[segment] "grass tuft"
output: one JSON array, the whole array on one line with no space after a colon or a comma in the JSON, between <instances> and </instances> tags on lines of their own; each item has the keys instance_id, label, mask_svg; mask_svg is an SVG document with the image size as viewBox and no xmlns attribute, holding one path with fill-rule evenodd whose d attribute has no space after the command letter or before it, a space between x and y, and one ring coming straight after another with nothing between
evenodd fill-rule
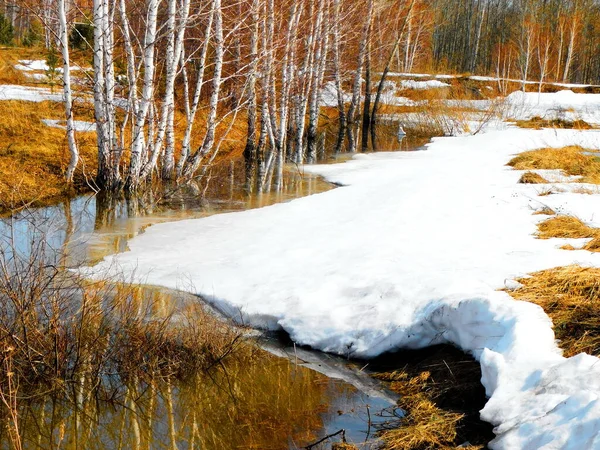
<instances>
[{"instance_id":1,"label":"grass tuft","mask_svg":"<svg viewBox=\"0 0 600 450\"><path fill-rule=\"evenodd\" d=\"M523 286L510 293L514 298L531 302L541 306L553 321L555 334L566 356L572 356L582 352L600 356L600 269L577 266L566 266L547 270L535 273L528 277L517 280Z\"/></svg>"},{"instance_id":2,"label":"grass tuft","mask_svg":"<svg viewBox=\"0 0 600 450\"><path fill-rule=\"evenodd\" d=\"M534 215L546 215L551 216L556 215L556 212L551 208L547 206L545 206L535 212Z\"/></svg>"},{"instance_id":3,"label":"grass tuft","mask_svg":"<svg viewBox=\"0 0 600 450\"><path fill-rule=\"evenodd\" d=\"M545 184L549 183L548 180L547 180L540 175L534 172L528 172L524 173L519 180L519 183L524 184Z\"/></svg>"},{"instance_id":4,"label":"grass tuft","mask_svg":"<svg viewBox=\"0 0 600 450\"><path fill-rule=\"evenodd\" d=\"M544 128L574 129L581 130L588 130L593 128L590 124L580 119L574 121L570 121L558 118L554 119L544 119L538 116L535 116L528 120L520 120L516 121L517 126L521 128L532 129L538 130Z\"/></svg>"},{"instance_id":5,"label":"grass tuft","mask_svg":"<svg viewBox=\"0 0 600 450\"><path fill-rule=\"evenodd\" d=\"M573 238L575 239L590 238L593 239L581 249L593 252L600 252L600 229L588 226L579 219L571 216L556 216L538 224L538 232L537 237L541 239L562 238ZM572 245L566 245L561 249L570 250L576 250Z\"/></svg>"},{"instance_id":6,"label":"grass tuft","mask_svg":"<svg viewBox=\"0 0 600 450\"><path fill-rule=\"evenodd\" d=\"M563 171L568 175L581 177L581 182L587 183L600 184L600 160L597 156L586 154L586 149L579 146L569 146L560 148L545 148L521 153L514 158L507 164L517 170L534 170L538 169L559 170Z\"/></svg>"},{"instance_id":7,"label":"grass tuft","mask_svg":"<svg viewBox=\"0 0 600 450\"><path fill-rule=\"evenodd\" d=\"M560 238L573 238L577 239L582 238L593 238L597 236L600 231L587 225L577 218L570 216L556 216L538 224L538 232L537 236L541 239Z\"/></svg>"},{"instance_id":8,"label":"grass tuft","mask_svg":"<svg viewBox=\"0 0 600 450\"><path fill-rule=\"evenodd\" d=\"M398 422L383 428L380 433L385 449L402 450L440 449L445 450L455 449L459 446L473 450L483 448L493 437L492 426L480 421L478 412L486 402L485 391L480 382L481 372L479 364L458 349L448 346L437 346L422 350L402 352L394 355L395 368L398 360L407 362L403 369L386 372L379 372L374 375L378 379L388 382L390 389L401 395L397 405L405 412ZM466 441L470 441L473 445L465 445Z\"/></svg>"}]
</instances>

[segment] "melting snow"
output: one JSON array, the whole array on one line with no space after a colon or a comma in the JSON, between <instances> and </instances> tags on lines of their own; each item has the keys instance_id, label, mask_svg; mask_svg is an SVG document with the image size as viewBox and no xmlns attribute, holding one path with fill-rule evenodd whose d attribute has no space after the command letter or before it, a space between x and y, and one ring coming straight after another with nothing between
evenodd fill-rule
<instances>
[{"instance_id":1,"label":"melting snow","mask_svg":"<svg viewBox=\"0 0 600 450\"><path fill-rule=\"evenodd\" d=\"M74 120L74 131L87 132L96 131L96 124L91 122L84 121ZM41 121L48 126L58 128L66 129L66 125L64 120L44 119Z\"/></svg>"},{"instance_id":2,"label":"melting snow","mask_svg":"<svg viewBox=\"0 0 600 450\"><path fill-rule=\"evenodd\" d=\"M400 83L402 89L408 89L423 90L437 88L441 88L450 87L450 85L446 83L436 80L421 81L409 80L401 80Z\"/></svg>"},{"instance_id":3,"label":"melting snow","mask_svg":"<svg viewBox=\"0 0 600 450\"><path fill-rule=\"evenodd\" d=\"M155 225L128 243L131 251L111 257L86 272L92 276L108 276L121 270L141 282L188 290L203 296L227 314L256 327L286 330L296 342L334 353L366 358L401 348L418 348L440 343L451 343L474 355L482 364L482 382L490 399L480 415L496 427L492 449L600 449L600 360L585 354L565 359L556 344L549 317L535 304L517 301L498 288L515 286L514 279L537 270L576 263L600 267L600 254L559 250L556 240L535 240L536 223L545 218L531 213L545 206L580 217L587 222L599 227L600 196L563 193L539 198L536 185L517 184L522 173L505 166L515 153L542 147L572 144L600 148L600 131L530 130L511 128L468 136L435 139L424 152L359 155L347 163L305 168L343 186L328 192L256 210L218 215L202 219Z\"/></svg>"},{"instance_id":4,"label":"melting snow","mask_svg":"<svg viewBox=\"0 0 600 450\"><path fill-rule=\"evenodd\" d=\"M36 87L13 85L0 85L0 100L17 100L38 102L45 101L50 101L63 102L62 91L57 90L58 93L52 93L49 89Z\"/></svg>"},{"instance_id":5,"label":"melting snow","mask_svg":"<svg viewBox=\"0 0 600 450\"><path fill-rule=\"evenodd\" d=\"M18 64L15 65L15 69L23 71L47 71L51 68L47 64L45 60L20 60ZM77 71L81 70L81 67L77 66L70 67L70 71ZM58 64L60 65L56 69L58 73L63 71L62 64Z\"/></svg>"}]
</instances>

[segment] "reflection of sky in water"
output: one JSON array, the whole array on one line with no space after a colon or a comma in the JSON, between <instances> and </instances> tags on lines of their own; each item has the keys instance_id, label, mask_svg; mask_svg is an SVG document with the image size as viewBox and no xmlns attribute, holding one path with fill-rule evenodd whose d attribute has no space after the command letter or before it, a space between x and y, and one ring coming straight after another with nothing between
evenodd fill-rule
<instances>
[{"instance_id":1,"label":"reflection of sky in water","mask_svg":"<svg viewBox=\"0 0 600 450\"><path fill-rule=\"evenodd\" d=\"M34 208L20 212L12 217L0 219L0 247L7 256L12 256L15 250L20 257L27 259L38 247L41 242L45 243L45 255L50 261L58 257L67 241L75 249L77 242L83 242L94 230L96 204L95 196L83 196L55 206L40 208Z\"/></svg>"},{"instance_id":2,"label":"reflection of sky in water","mask_svg":"<svg viewBox=\"0 0 600 450\"><path fill-rule=\"evenodd\" d=\"M324 421L325 428L323 434L325 436L336 432L343 428L346 432L345 434L347 440L352 443L359 446L367 440L368 444L361 448L370 449L375 437L377 425L385 423L389 419L381 414L382 411L393 406L388 400L376 397L372 397L362 392L358 391L351 395L344 395L336 397L330 409L334 414L328 414ZM339 437L333 438L339 441ZM369 420L372 425L369 427Z\"/></svg>"}]
</instances>

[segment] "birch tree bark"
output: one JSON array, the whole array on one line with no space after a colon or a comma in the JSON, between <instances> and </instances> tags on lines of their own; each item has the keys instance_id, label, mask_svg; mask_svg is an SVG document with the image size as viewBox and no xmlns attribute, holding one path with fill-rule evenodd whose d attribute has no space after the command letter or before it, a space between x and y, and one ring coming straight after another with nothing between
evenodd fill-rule
<instances>
[{"instance_id":1,"label":"birch tree bark","mask_svg":"<svg viewBox=\"0 0 600 450\"><path fill-rule=\"evenodd\" d=\"M143 57L144 75L141 99L138 107L133 130L133 141L131 149L131 157L129 167L129 171L126 183L126 188L131 191L137 189L140 181L140 174L142 166L142 153L145 149L146 142L145 137L145 127L148 113L150 106L154 99L155 48L158 11L161 0L147 0L147 15L144 42L144 53Z\"/></svg>"},{"instance_id":2,"label":"birch tree bark","mask_svg":"<svg viewBox=\"0 0 600 450\"><path fill-rule=\"evenodd\" d=\"M374 7L374 0L368 0L366 17L363 25L362 36L360 41L352 91L352 97L347 114L347 124L348 152L356 152L357 146L355 132L356 114L360 100L362 81L362 73L366 56Z\"/></svg>"},{"instance_id":3,"label":"birch tree bark","mask_svg":"<svg viewBox=\"0 0 600 450\"><path fill-rule=\"evenodd\" d=\"M66 179L68 183L72 183L74 172L78 163L79 157L79 153L77 143L75 137L75 131L73 115L73 107L70 70L70 61L68 35L67 16L67 12L65 6L65 0L58 0L59 35L59 39L63 60L63 93L64 99L68 146L69 147L70 159L66 172Z\"/></svg>"},{"instance_id":4,"label":"birch tree bark","mask_svg":"<svg viewBox=\"0 0 600 450\"><path fill-rule=\"evenodd\" d=\"M222 71L224 52L223 20L221 0L213 0L214 18L214 70L212 82L212 91L209 104L209 111L207 119L206 132L203 143L186 163L183 173L184 178L191 179L198 168L202 159L212 148L215 138L217 112L220 95L222 79Z\"/></svg>"},{"instance_id":5,"label":"birch tree bark","mask_svg":"<svg viewBox=\"0 0 600 450\"><path fill-rule=\"evenodd\" d=\"M258 66L259 62L258 46L259 40L259 0L253 0L252 5L250 32L250 56L251 60L249 68L247 83L247 94L248 98L247 115L247 131L246 144L244 150L244 156L246 167L246 176L247 180L251 179L254 167L257 163L257 94L256 90Z\"/></svg>"}]
</instances>

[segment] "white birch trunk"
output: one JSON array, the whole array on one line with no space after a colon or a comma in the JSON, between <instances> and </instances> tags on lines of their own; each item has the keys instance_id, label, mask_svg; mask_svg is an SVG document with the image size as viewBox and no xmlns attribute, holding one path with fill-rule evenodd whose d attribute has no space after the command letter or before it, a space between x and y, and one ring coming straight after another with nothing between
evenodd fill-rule
<instances>
[{"instance_id":1,"label":"white birch trunk","mask_svg":"<svg viewBox=\"0 0 600 450\"><path fill-rule=\"evenodd\" d=\"M204 77L206 66L206 60L210 43L215 11L213 4L210 11L199 62L197 77L193 100L188 114L186 127L183 138L180 158L177 165L177 176L181 177L190 153L191 136L199 103L204 81Z\"/></svg>"},{"instance_id":2,"label":"white birch trunk","mask_svg":"<svg viewBox=\"0 0 600 450\"><path fill-rule=\"evenodd\" d=\"M133 132L133 141L131 151L131 157L127 185L128 189L136 189L140 179L141 163L141 154L144 150L145 144L145 135L144 130L150 105L153 100L154 92L155 50L157 21L158 11L160 0L148 0L147 4L148 6L144 43L144 77L141 97L135 121Z\"/></svg>"},{"instance_id":3,"label":"white birch trunk","mask_svg":"<svg viewBox=\"0 0 600 450\"><path fill-rule=\"evenodd\" d=\"M356 113L358 109L360 98L362 83L362 72L364 65L368 44L369 33L372 20L374 5L374 0L368 0L367 15L364 24L359 49L357 64L355 71L352 93L352 97L347 116L347 133L349 145L348 152L355 152L357 147L355 132Z\"/></svg>"},{"instance_id":4,"label":"white birch trunk","mask_svg":"<svg viewBox=\"0 0 600 450\"><path fill-rule=\"evenodd\" d=\"M75 137L75 132L72 105L72 95L70 71L70 61L68 37L67 14L65 7L65 0L58 0L59 36L60 43L63 60L63 92L65 109L67 136L70 158L66 173L66 179L68 183L72 182L75 169L78 163L79 157L79 153Z\"/></svg>"},{"instance_id":5,"label":"white birch trunk","mask_svg":"<svg viewBox=\"0 0 600 450\"><path fill-rule=\"evenodd\" d=\"M573 18L572 24L570 30L570 35L565 64L562 81L563 83L568 81L573 57L577 30L576 30L578 22L577 18Z\"/></svg>"},{"instance_id":6,"label":"white birch trunk","mask_svg":"<svg viewBox=\"0 0 600 450\"><path fill-rule=\"evenodd\" d=\"M212 84L212 91L209 103L209 111L207 119L207 128L203 143L193 156L187 161L183 174L185 179L191 179L199 167L203 157L211 150L215 140L215 135L217 120L218 105L220 97L220 93L222 80L222 73L224 49L223 22L221 0L213 0L214 18L214 70Z\"/></svg>"}]
</instances>

